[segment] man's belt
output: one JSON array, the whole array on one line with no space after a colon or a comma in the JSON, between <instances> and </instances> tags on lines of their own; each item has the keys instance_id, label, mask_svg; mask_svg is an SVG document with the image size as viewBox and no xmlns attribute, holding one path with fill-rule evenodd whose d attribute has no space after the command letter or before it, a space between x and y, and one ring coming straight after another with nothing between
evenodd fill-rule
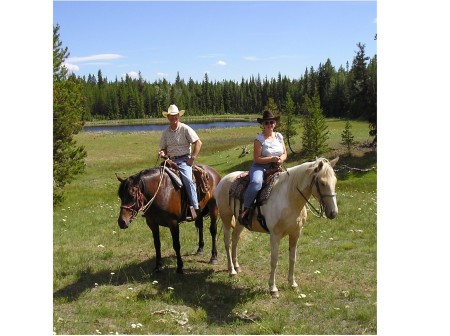
<instances>
[{"instance_id":1,"label":"man's belt","mask_svg":"<svg viewBox=\"0 0 450 336\"><path fill-rule=\"evenodd\" d=\"M177 159L185 157L191 155L189 154L183 154L185 155L176 156L172 156L169 158L173 159Z\"/></svg>"}]
</instances>

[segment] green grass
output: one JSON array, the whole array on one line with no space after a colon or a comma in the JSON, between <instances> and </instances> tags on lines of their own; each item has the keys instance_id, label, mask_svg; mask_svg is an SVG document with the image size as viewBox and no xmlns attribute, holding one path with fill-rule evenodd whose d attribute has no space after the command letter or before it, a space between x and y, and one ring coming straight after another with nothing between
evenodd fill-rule
<instances>
[{"instance_id":1,"label":"green grass","mask_svg":"<svg viewBox=\"0 0 450 336\"><path fill-rule=\"evenodd\" d=\"M377 334L377 189L377 175L375 170L365 173L339 171L337 187L339 214L335 220L319 219L310 214L299 243L295 275L300 288L296 291L290 289L287 281L288 259L287 237L281 241L277 280L281 298L273 300L268 292L268 278L270 270L270 252L269 235L243 231L238 250L242 273L232 278L228 277L220 222L218 238L219 265L209 265L211 242L207 229L205 236L205 252L203 256L192 256L197 247L196 231L192 223L182 223L180 235L185 272L183 276L175 274L176 264L169 230L161 228L162 252L165 268L161 274L152 274L155 259L152 235L141 216L126 230L120 230L117 224L119 205L115 172L128 176L146 168L155 166L160 132L138 132L134 133L80 133L75 140L87 148L86 172L66 188L66 201L54 208L53 245L54 333L59 334L221 334ZM199 163L212 165L223 175L232 171L249 169L252 153L238 159L244 145L251 146L259 127L204 130L198 131L203 143ZM329 121L332 149L327 157L332 158L340 152L342 160L337 163L359 168L376 167L376 152L354 150L351 157L338 144L345 121ZM352 132L360 143L369 142L367 122L353 123ZM290 154L287 166L297 165L302 157ZM300 134L294 149L300 149Z\"/></svg>"}]
</instances>

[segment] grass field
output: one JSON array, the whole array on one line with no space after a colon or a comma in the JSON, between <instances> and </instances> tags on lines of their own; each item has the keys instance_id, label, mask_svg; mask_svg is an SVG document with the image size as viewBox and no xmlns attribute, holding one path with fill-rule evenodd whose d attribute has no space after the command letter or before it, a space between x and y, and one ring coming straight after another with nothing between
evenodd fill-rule
<instances>
[{"instance_id":1,"label":"grass field","mask_svg":"<svg viewBox=\"0 0 450 336\"><path fill-rule=\"evenodd\" d=\"M244 231L239 246L239 259L243 272L230 279L227 272L222 229L219 221L218 247L219 263L214 266L209 264L211 241L208 233L205 237L205 252L203 256L195 256L197 237L194 223L182 223L180 235L185 274L181 276L175 273L176 264L169 229L161 228L162 251L165 267L162 273L152 275L155 259L152 236L143 218L139 218L126 230L120 230L117 224L120 203L117 194L118 184L115 173L127 176L156 165L160 132L116 133L79 133L75 139L87 149L86 172L66 187L66 200L53 211L53 321L55 334L341 334L377 334L377 175L375 169L365 173L338 171L337 195L339 214L335 220L319 219L310 215L299 243L295 275L300 288L295 291L290 288L287 281L288 260L287 237L281 241L277 280L281 298L272 299L268 291L268 278L270 270L270 252L269 235ZM197 131L204 144L198 162L213 166L222 176L234 170L248 170L253 153L239 158L243 145L251 149L258 126L229 129L213 129ZM376 152L359 145L352 149L352 156L339 144L345 121L329 120L331 152L324 156L330 158L341 155L338 167L343 164L362 169L376 168ZM360 145L369 142L367 122L352 122L352 132ZM290 154L287 166L298 165L302 161L299 156ZM294 151L301 148L300 133L294 145Z\"/></svg>"}]
</instances>

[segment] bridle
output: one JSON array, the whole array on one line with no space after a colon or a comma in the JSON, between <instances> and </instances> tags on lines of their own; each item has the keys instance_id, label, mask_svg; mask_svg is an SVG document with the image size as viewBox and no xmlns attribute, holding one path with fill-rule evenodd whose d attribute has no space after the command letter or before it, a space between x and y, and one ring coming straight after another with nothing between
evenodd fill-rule
<instances>
[{"instance_id":1,"label":"bridle","mask_svg":"<svg viewBox=\"0 0 450 336\"><path fill-rule=\"evenodd\" d=\"M139 212L145 213L151 205L155 199L157 195L165 175L164 172L167 160L165 160L163 165L160 168L160 173L158 186L152 198L145 204L145 197L139 186L133 200L134 202L130 205L122 205L121 208L132 212L129 222L131 222L138 217Z\"/></svg>"},{"instance_id":2,"label":"bridle","mask_svg":"<svg viewBox=\"0 0 450 336\"><path fill-rule=\"evenodd\" d=\"M318 201L320 206L320 210L317 210L309 201L304 195L301 190L297 188L297 189L306 202L309 207L308 207L311 211L316 217L323 217L325 209L325 204L323 199L327 197L336 197L336 193L332 194L322 194L320 189L318 180L317 176L317 172L313 177L311 181L310 187L312 192L312 188L314 184L315 185L319 195L319 199Z\"/></svg>"}]
</instances>

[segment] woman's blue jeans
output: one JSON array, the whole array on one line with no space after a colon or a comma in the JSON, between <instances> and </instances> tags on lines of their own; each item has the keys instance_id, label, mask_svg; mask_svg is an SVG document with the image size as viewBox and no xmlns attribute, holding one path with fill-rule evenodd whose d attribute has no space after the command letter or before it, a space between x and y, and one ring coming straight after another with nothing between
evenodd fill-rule
<instances>
[{"instance_id":1,"label":"woman's blue jeans","mask_svg":"<svg viewBox=\"0 0 450 336\"><path fill-rule=\"evenodd\" d=\"M250 181L248 186L244 194L244 208L248 208L252 206L254 202L258 192L261 190L263 182L264 175L264 171L272 166L270 163L266 164L262 164L252 163L249 171Z\"/></svg>"}]
</instances>

